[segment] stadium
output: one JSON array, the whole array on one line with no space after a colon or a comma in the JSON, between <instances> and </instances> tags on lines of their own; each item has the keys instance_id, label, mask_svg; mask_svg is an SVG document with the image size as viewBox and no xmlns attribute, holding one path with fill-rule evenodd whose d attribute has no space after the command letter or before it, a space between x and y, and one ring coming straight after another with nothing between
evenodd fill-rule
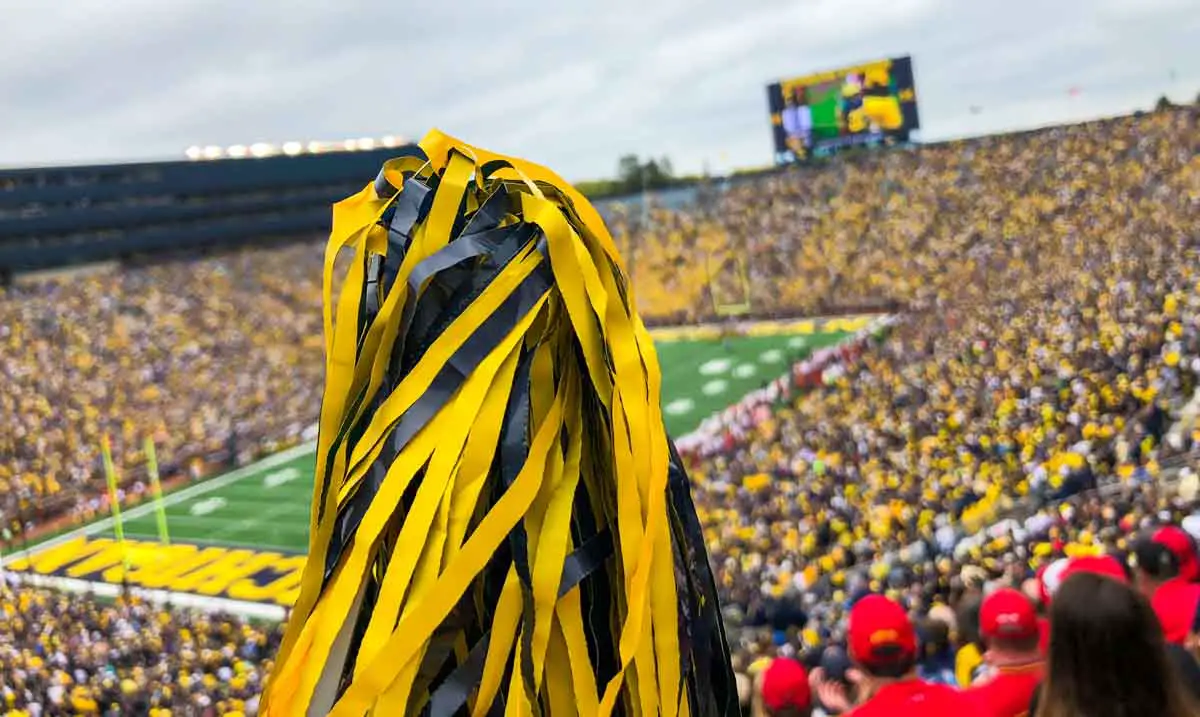
<instances>
[{"instance_id":1,"label":"stadium","mask_svg":"<svg viewBox=\"0 0 1200 717\"><path fill-rule=\"evenodd\" d=\"M1200 686L1192 656L1200 613L1200 478L1200 107L1173 106L1088 122L939 143L915 144L909 131L919 128L911 60L898 58L773 83L767 90L776 168L731 181L710 181L690 204L596 202L626 268L661 369L661 416L689 478L702 554L707 551L740 705L717 714L917 714L1028 715L1031 697L1063 705L1047 675L1068 648L1071 600L1124 591L1157 620L1140 659L1192 660L1143 679L1169 681L1153 714L1185 714ZM332 204L353 195L416 144L391 137L345 144L195 148L180 161L0 170L0 510L4 524L0 616L0 697L4 714L255 714L284 639L283 624L302 596L321 482L321 409L326 381L322 273ZM854 627L877 597L902 614L871 637L906 655L900 675L869 660ZM864 686L910 677L930 686L929 712L883 706ZM994 620L996 594L1011 599L1018 630L1040 621L1017 640ZM986 690L1020 667L1017 708ZM1039 654L1038 625L1053 648Z\"/></svg>"}]
</instances>

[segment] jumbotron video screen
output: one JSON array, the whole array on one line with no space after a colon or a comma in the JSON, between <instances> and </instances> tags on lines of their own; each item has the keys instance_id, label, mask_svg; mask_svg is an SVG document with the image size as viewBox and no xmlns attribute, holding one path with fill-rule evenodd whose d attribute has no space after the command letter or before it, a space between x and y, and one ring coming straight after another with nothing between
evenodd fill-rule
<instances>
[{"instance_id":1,"label":"jumbotron video screen","mask_svg":"<svg viewBox=\"0 0 1200 717\"><path fill-rule=\"evenodd\" d=\"M905 57L872 61L838 69L781 80L767 86L767 93L773 133L775 162L781 165L829 156L846 148L884 145L909 142L911 130L919 129L919 118L911 57Z\"/></svg>"}]
</instances>

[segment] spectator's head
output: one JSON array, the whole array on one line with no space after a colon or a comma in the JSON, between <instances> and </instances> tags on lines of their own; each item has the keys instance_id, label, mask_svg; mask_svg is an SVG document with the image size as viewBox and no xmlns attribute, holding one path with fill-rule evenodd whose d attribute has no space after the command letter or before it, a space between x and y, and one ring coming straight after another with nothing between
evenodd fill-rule
<instances>
[{"instance_id":1,"label":"spectator's head","mask_svg":"<svg viewBox=\"0 0 1200 717\"><path fill-rule=\"evenodd\" d=\"M931 617L919 621L917 628L920 644L921 656L922 660L952 653L952 644L949 625L942 621Z\"/></svg>"},{"instance_id":2,"label":"spectator's head","mask_svg":"<svg viewBox=\"0 0 1200 717\"><path fill-rule=\"evenodd\" d=\"M850 670L852 669L852 662L845 650L837 646L830 646L823 650L820 659L819 666L826 678L837 682L848 683Z\"/></svg>"},{"instance_id":3,"label":"spectator's head","mask_svg":"<svg viewBox=\"0 0 1200 717\"><path fill-rule=\"evenodd\" d=\"M1194 595L1187 590L1168 590L1164 585L1169 582L1181 580L1183 570L1178 553L1157 539L1157 533L1152 539L1139 541L1135 547L1137 587L1150 602L1157 615L1166 640L1171 643L1184 644L1192 633L1197 609Z\"/></svg>"},{"instance_id":4,"label":"spectator's head","mask_svg":"<svg viewBox=\"0 0 1200 717\"><path fill-rule=\"evenodd\" d=\"M762 704L767 714L773 717L810 717L812 708L812 697L808 674L802 664L790 658L779 658L772 661L768 667L764 670L760 679L760 692Z\"/></svg>"},{"instance_id":5,"label":"spectator's head","mask_svg":"<svg viewBox=\"0 0 1200 717\"><path fill-rule=\"evenodd\" d=\"M899 604L880 595L868 595L857 602L850 612L848 626L849 653L852 659L866 674L874 678L895 679L910 675L915 667L917 647L914 626L906 612Z\"/></svg>"},{"instance_id":6,"label":"spectator's head","mask_svg":"<svg viewBox=\"0 0 1200 717\"><path fill-rule=\"evenodd\" d=\"M928 615L930 619L939 621L943 623L947 626L949 633L953 636L957 629L957 617L953 609L946 605L942 604L935 604L929 611Z\"/></svg>"},{"instance_id":7,"label":"spectator's head","mask_svg":"<svg viewBox=\"0 0 1200 717\"><path fill-rule=\"evenodd\" d=\"M985 658L990 664L1001 665L1032 661L1039 658L1039 627L1035 606L1025 595L1015 589L1003 588L992 593L983 601L980 612L980 627L981 637L987 649Z\"/></svg>"},{"instance_id":8,"label":"spectator's head","mask_svg":"<svg viewBox=\"0 0 1200 717\"><path fill-rule=\"evenodd\" d=\"M1166 645L1156 617L1147 600L1131 587L1111 577L1080 571L1067 577L1054 597L1051 609L1051 631L1048 663L1040 706L1036 717L1104 717L1108 715L1159 715L1174 717L1190 714L1186 697L1166 653Z\"/></svg>"},{"instance_id":9,"label":"spectator's head","mask_svg":"<svg viewBox=\"0 0 1200 717\"><path fill-rule=\"evenodd\" d=\"M1147 598L1151 598L1160 585L1180 576L1181 565L1178 555L1161 542L1152 538L1138 541L1134 549L1136 583L1138 587Z\"/></svg>"},{"instance_id":10,"label":"spectator's head","mask_svg":"<svg viewBox=\"0 0 1200 717\"><path fill-rule=\"evenodd\" d=\"M1153 533L1150 539L1153 543L1160 545L1174 555L1178 563L1178 576L1188 581L1196 580L1200 575L1200 561L1198 561L1196 544L1191 535L1182 529L1173 525L1168 525L1159 528Z\"/></svg>"}]
</instances>

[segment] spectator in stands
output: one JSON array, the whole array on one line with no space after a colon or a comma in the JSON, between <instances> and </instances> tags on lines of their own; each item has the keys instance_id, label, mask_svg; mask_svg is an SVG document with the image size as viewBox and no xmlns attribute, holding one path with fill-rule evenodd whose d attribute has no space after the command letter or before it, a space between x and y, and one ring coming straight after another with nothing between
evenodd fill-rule
<instances>
[{"instance_id":1,"label":"spectator in stands","mask_svg":"<svg viewBox=\"0 0 1200 717\"><path fill-rule=\"evenodd\" d=\"M1200 578L1200 559L1197 554L1197 547L1194 538L1179 526L1167 525L1159 528L1150 536L1152 541L1165 547L1174 555L1179 566L1179 578L1187 582L1194 582Z\"/></svg>"},{"instance_id":2,"label":"spectator in stands","mask_svg":"<svg viewBox=\"0 0 1200 717\"><path fill-rule=\"evenodd\" d=\"M1051 641L1044 685L1031 706L1030 714L1036 717L1122 717L1138 715L1153 715L1165 717L1190 717L1199 713L1169 659L1163 637L1149 603L1133 589L1109 577L1081 571L1068 577L1055 595L1051 610Z\"/></svg>"},{"instance_id":3,"label":"spectator in stands","mask_svg":"<svg viewBox=\"0 0 1200 717\"><path fill-rule=\"evenodd\" d=\"M104 268L19 284L0 291L0 413L8 422L0 433L0 515L24 529L67 515L82 520L108 510L99 450L102 436L110 435L124 498L132 499L145 492L144 439L154 438L164 477L196 474L299 442L319 409L321 380L321 247L307 242L293 247L246 250L213 257L136 267Z\"/></svg>"},{"instance_id":4,"label":"spectator in stands","mask_svg":"<svg viewBox=\"0 0 1200 717\"><path fill-rule=\"evenodd\" d=\"M981 615L982 597L977 591L961 597L957 605L958 647L955 658L955 675L958 686L968 688L981 673L984 665L983 660L984 651L981 633Z\"/></svg>"},{"instance_id":5,"label":"spectator in stands","mask_svg":"<svg viewBox=\"0 0 1200 717\"><path fill-rule=\"evenodd\" d=\"M834 357L765 421L753 405L721 415L685 443L723 600L731 610L748 614L764 599L794 592L815 601L812 629L819 634L836 633L855 582L903 596L917 589L919 615L936 602L955 604L971 583L1017 584L1054 559L1128 551L1130 539L1148 521L1183 520L1196 504L1176 504L1153 483L1193 440L1167 441L1166 415L1187 400L1200 353L1200 256L1196 234L1181 217L1194 216L1199 169L1185 159L1197 150L1195 108L924 151L918 156L874 155L821 172L800 171L735 186L690 225L676 215L626 238L673 246L667 267L710 245L742 246L743 225L757 228L749 246L752 271L783 265L778 282L762 272L758 305L815 307L833 275L838 292L901 301L911 309L886 340ZM979 663L967 623L957 629L963 661ZM1168 243L1159 251L1141 251L1150 234ZM999 526L1002 515L1031 507L1032 511ZM1104 487L1111 501L1086 493L1088 486ZM790 285L804 286L805 298L785 296ZM641 274L637 292L657 281ZM680 301L687 292L657 289ZM810 246L820 262L804 265ZM831 173L840 185L823 186Z\"/></svg>"},{"instance_id":6,"label":"spectator in stands","mask_svg":"<svg viewBox=\"0 0 1200 717\"><path fill-rule=\"evenodd\" d=\"M803 665L791 658L776 658L760 673L758 695L762 707L767 717L809 717L812 713L812 700L808 674Z\"/></svg>"},{"instance_id":7,"label":"spectator in stands","mask_svg":"<svg viewBox=\"0 0 1200 717\"><path fill-rule=\"evenodd\" d=\"M965 693L976 703L976 714L997 717L1019 717L1026 714L1034 691L1041 682L1044 666L1039 644L1040 633L1036 609L1024 594L1012 588L1001 588L992 593L983 601L981 609L981 632L986 645L984 659L988 672Z\"/></svg>"},{"instance_id":8,"label":"spectator in stands","mask_svg":"<svg viewBox=\"0 0 1200 717\"><path fill-rule=\"evenodd\" d=\"M1200 585L1185 580L1179 554L1162 541L1165 529L1159 529L1150 538L1139 541L1135 550L1137 586L1150 602L1158 619L1167 642L1182 646L1196 631L1197 620L1200 615Z\"/></svg>"},{"instance_id":9,"label":"spectator in stands","mask_svg":"<svg viewBox=\"0 0 1200 717\"><path fill-rule=\"evenodd\" d=\"M917 645L914 626L902 606L880 595L869 595L860 599L851 610L848 625L848 639L851 657L856 668L849 673L853 689L848 691L845 686L826 679L823 673L818 673L814 680L818 686L818 698L826 708L836 713L851 710L856 717L869 717L877 715L920 714L931 717L960 715L970 708L970 702L952 688L921 681L916 674Z\"/></svg>"},{"instance_id":10,"label":"spectator in stands","mask_svg":"<svg viewBox=\"0 0 1200 717\"><path fill-rule=\"evenodd\" d=\"M918 664L918 676L925 681L954 686L956 682L955 671L955 652L951 639L950 628L948 624L931 616L924 619L917 625L917 630L921 655Z\"/></svg>"}]
</instances>

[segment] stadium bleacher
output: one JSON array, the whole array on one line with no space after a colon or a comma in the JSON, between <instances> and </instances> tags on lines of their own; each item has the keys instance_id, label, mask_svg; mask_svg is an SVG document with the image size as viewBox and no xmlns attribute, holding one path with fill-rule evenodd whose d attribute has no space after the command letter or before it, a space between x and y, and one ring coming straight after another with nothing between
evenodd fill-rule
<instances>
[{"instance_id":1,"label":"stadium bleacher","mask_svg":"<svg viewBox=\"0 0 1200 717\"><path fill-rule=\"evenodd\" d=\"M890 332L842 352L815 378L794 373L784 393L708 423L685 452L740 672L764 679L764 667L776 656L795 656L815 675L830 645L845 644L851 605L868 592L902 601L924 629L1000 584L1022 587L1059 558L1129 553L1142 532L1162 524L1184 525L1200 508L1192 474L1200 427L1169 431L1200 382L1200 114L1192 107L915 149L859 154L820 168L793 169L733 185L706 206L652 210L649 223L617 211L610 221L619 248L637 247L631 274L643 315L662 323L693 324L713 320L713 296L740 293L744 266L756 315L818 316L871 306L903 307ZM167 472L193 478L301 443L320 406L320 249L311 243L18 283L0 293L0 414L11 421L0 434L0 508L10 531L24 533L107 514L97 445L109 433L131 497L147 489L138 479L143 438L155 438ZM109 606L39 588L14 586L1 593L0 644L12 645L3 697L11 711L79 699L133 710L167 708L178 714L253 712L253 700L275 633L238 622L123 603ZM979 635L959 623L946 647L966 665L979 664ZM93 659L95 634L115 623L142 636ZM62 644L42 645L45 625L82 636Z\"/></svg>"},{"instance_id":2,"label":"stadium bleacher","mask_svg":"<svg viewBox=\"0 0 1200 717\"><path fill-rule=\"evenodd\" d=\"M106 605L89 597L0 584L0 623L5 640L0 645L0 698L4 714L128 714L133 715L254 714L262 684L281 635L278 625L256 625L234 617L168 609L127 598Z\"/></svg>"}]
</instances>

